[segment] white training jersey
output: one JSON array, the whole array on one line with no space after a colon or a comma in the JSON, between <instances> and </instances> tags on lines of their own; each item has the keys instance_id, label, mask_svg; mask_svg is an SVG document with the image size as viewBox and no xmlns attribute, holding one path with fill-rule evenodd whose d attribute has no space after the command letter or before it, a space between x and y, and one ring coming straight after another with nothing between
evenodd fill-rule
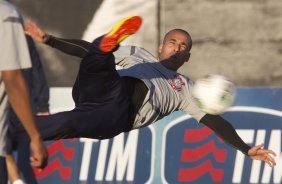
<instances>
[{"instance_id":1,"label":"white training jersey","mask_svg":"<svg viewBox=\"0 0 282 184\"><path fill-rule=\"evenodd\" d=\"M146 126L166 116L175 111L181 110L186 112L198 121L206 114L198 108L195 103L191 94L192 81L187 77L166 68L153 56L147 51L145 49L133 46L121 46L115 53L114 51L116 65L123 67L118 71L121 76L128 76L137 78L143 81L149 90L149 91L134 121L133 129Z\"/></svg>"},{"instance_id":2,"label":"white training jersey","mask_svg":"<svg viewBox=\"0 0 282 184\"><path fill-rule=\"evenodd\" d=\"M23 29L20 16L13 5L6 1L0 0L0 100L1 98L0 107L0 156L5 156L6 152L7 134L7 125L6 121L8 100L5 91L5 87L1 75L1 71L8 70L12 70L26 68L31 68L31 62L27 44L25 35Z\"/></svg>"}]
</instances>

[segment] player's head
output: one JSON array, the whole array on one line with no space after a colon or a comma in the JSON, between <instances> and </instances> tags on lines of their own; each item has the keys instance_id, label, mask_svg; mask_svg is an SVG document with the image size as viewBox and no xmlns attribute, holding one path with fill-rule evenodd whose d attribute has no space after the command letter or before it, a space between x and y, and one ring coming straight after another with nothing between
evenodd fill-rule
<instances>
[{"instance_id":1,"label":"player's head","mask_svg":"<svg viewBox=\"0 0 282 184\"><path fill-rule=\"evenodd\" d=\"M176 54L182 51L185 51L190 52L190 51L192 47L192 40L190 35L187 31L180 29L173 29L166 33L162 43L160 44L159 49L159 57L160 61L165 61L169 59ZM189 57L188 58L187 60L179 61L174 65L179 65L175 68L179 69L178 68L183 65L185 61L188 61Z\"/></svg>"},{"instance_id":2,"label":"player's head","mask_svg":"<svg viewBox=\"0 0 282 184\"><path fill-rule=\"evenodd\" d=\"M190 34L186 31L182 29L173 29L166 33L162 43L160 44L159 49L159 56L160 60L168 59L168 58L176 53L181 51L186 50L190 51L192 47L192 40Z\"/></svg>"}]
</instances>

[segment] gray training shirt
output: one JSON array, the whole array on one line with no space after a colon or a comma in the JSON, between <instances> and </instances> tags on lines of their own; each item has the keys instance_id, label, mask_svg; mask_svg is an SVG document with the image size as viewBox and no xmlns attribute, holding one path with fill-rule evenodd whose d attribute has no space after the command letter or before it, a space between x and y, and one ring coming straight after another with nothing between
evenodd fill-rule
<instances>
[{"instance_id":1,"label":"gray training shirt","mask_svg":"<svg viewBox=\"0 0 282 184\"><path fill-rule=\"evenodd\" d=\"M114 51L116 65L123 67L118 73L122 76L128 76L137 78L143 81L149 89L149 91L136 117L133 125L133 129L146 126L153 123L175 111L181 110L189 114L198 121L206 114L197 107L193 100L191 92L192 81L187 77L166 68L153 56L147 51L145 49L133 46L121 46L115 53Z\"/></svg>"},{"instance_id":2,"label":"gray training shirt","mask_svg":"<svg viewBox=\"0 0 282 184\"><path fill-rule=\"evenodd\" d=\"M21 21L21 18L19 14L16 10L15 7L8 2L0 0L0 96L1 100L0 105L0 156L5 156L7 153L7 121L6 123L7 111L8 99L5 92L5 87L1 75L2 71L13 70L25 68L30 68L31 64L30 57L26 40Z\"/></svg>"}]
</instances>

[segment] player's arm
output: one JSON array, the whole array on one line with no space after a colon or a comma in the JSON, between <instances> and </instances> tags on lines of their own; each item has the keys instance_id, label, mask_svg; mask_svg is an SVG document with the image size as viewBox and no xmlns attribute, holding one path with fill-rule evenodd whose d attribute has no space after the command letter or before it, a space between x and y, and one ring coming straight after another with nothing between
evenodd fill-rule
<instances>
[{"instance_id":1,"label":"player's arm","mask_svg":"<svg viewBox=\"0 0 282 184\"><path fill-rule=\"evenodd\" d=\"M15 112L19 118L28 134L31 140L31 148L34 154L31 158L31 164L36 167L40 167L42 168L46 166L48 157L47 152L44 146L40 135L35 123L35 120L31 108L29 93L25 81L21 72L21 70L10 70L8 71L2 71L2 75L9 101Z\"/></svg>"},{"instance_id":2,"label":"player's arm","mask_svg":"<svg viewBox=\"0 0 282 184\"><path fill-rule=\"evenodd\" d=\"M251 147L246 144L239 136L232 125L221 117L216 115L211 115L207 114L199 121L211 129L221 138L227 143L244 153L246 155L248 155L248 152Z\"/></svg>"},{"instance_id":3,"label":"player's arm","mask_svg":"<svg viewBox=\"0 0 282 184\"><path fill-rule=\"evenodd\" d=\"M91 44L88 42L83 40L69 39L65 39L59 38L49 35L46 36L46 40L44 43L65 53L69 55L75 56L80 58L84 58L88 53Z\"/></svg>"},{"instance_id":4,"label":"player's arm","mask_svg":"<svg viewBox=\"0 0 282 184\"><path fill-rule=\"evenodd\" d=\"M261 160L265 162L269 165L272 166L276 165L275 161L274 160L270 155L271 153L274 157L275 156L277 155L271 150L265 150L263 149L263 145L259 145L251 148L251 147L246 144L240 137L237 133L233 126L227 121L225 120L221 117L216 115L211 115L207 114L199 121L211 129L221 138L226 142L235 148L239 150L248 156L255 160Z\"/></svg>"},{"instance_id":5,"label":"player's arm","mask_svg":"<svg viewBox=\"0 0 282 184\"><path fill-rule=\"evenodd\" d=\"M82 58L86 56L90 48L90 43L86 41L82 40L74 39L65 39L59 38L46 34L39 26L34 23L30 21L24 24L25 32L25 33L30 36L35 40L40 43L44 43L61 51L65 53L70 55L75 56Z\"/></svg>"}]
</instances>

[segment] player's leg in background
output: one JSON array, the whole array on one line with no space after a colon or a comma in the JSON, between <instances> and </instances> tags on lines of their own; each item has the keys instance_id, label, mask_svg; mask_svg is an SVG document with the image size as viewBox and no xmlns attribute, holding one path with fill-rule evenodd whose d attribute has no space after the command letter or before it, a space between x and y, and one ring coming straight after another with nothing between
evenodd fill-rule
<instances>
[{"instance_id":1,"label":"player's leg in background","mask_svg":"<svg viewBox=\"0 0 282 184\"><path fill-rule=\"evenodd\" d=\"M1 170L0 179L0 183L3 184L1 183L6 184L8 182L7 171L6 162L6 158L1 156L0 157L0 172Z\"/></svg>"},{"instance_id":2,"label":"player's leg in background","mask_svg":"<svg viewBox=\"0 0 282 184\"><path fill-rule=\"evenodd\" d=\"M7 155L6 157L6 161L8 173L9 175L9 179L12 184L16 181L19 182L20 180L20 174L16 163L12 155Z\"/></svg>"}]
</instances>

